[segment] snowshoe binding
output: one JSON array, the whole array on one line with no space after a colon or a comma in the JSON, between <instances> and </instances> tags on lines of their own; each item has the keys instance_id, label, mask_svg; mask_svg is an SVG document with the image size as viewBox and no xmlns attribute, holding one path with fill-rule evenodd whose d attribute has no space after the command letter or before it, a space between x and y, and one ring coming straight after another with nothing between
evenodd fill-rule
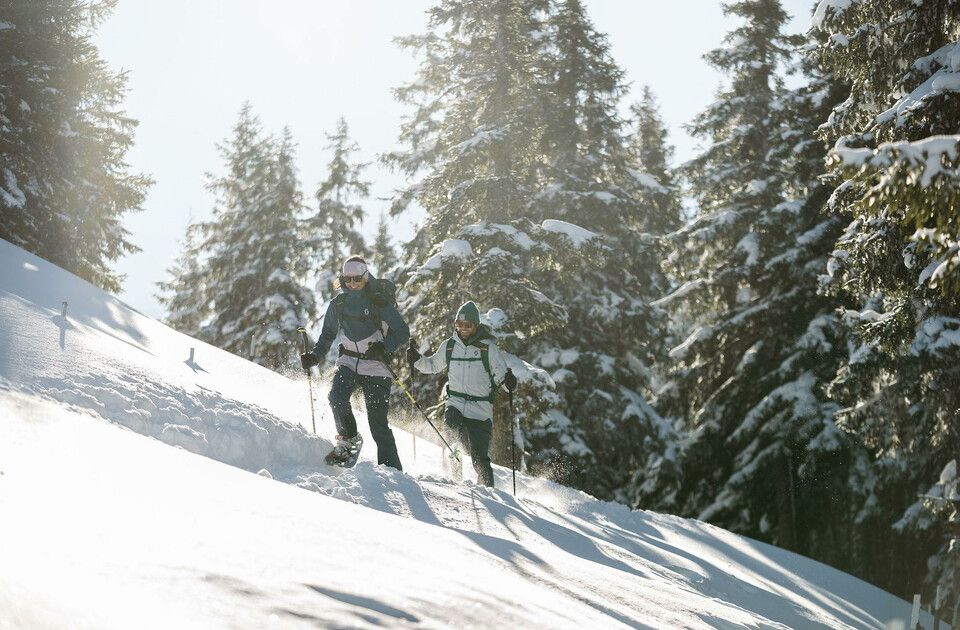
<instances>
[{"instance_id":1,"label":"snowshoe binding","mask_svg":"<svg viewBox=\"0 0 960 630\"><path fill-rule=\"evenodd\" d=\"M336 444L334 448L325 458L325 462L330 465L346 468L353 467L357 462L363 443L363 438L358 432L353 438L345 439L338 435Z\"/></svg>"}]
</instances>

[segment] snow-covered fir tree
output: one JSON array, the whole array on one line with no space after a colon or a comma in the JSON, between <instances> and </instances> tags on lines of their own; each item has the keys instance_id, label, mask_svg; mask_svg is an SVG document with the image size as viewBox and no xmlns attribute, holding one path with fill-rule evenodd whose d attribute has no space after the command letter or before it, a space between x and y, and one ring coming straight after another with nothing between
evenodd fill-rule
<instances>
[{"instance_id":1,"label":"snow-covered fir tree","mask_svg":"<svg viewBox=\"0 0 960 630\"><path fill-rule=\"evenodd\" d=\"M745 0L724 5L724 11L744 21L725 37L725 45L706 55L711 65L731 76L730 86L690 125L693 135L708 142L706 148L683 168L700 209L698 217L676 235L677 269L683 284L661 301L689 326L684 340L672 349L672 381L664 393L664 411L681 420L682 447L677 455L680 480L668 495L657 489L655 509L667 509L708 520L729 529L791 549L809 551L810 538L832 525L816 482L831 458L838 459L847 447L832 418L838 406L827 398L824 386L834 374L838 335L833 301L818 294L818 279L842 223L819 212L825 198L817 183L826 149L812 135L830 105L831 89L786 91L780 71L802 40L783 34L787 16L777 0Z\"/></svg>"},{"instance_id":2,"label":"snow-covered fir tree","mask_svg":"<svg viewBox=\"0 0 960 630\"><path fill-rule=\"evenodd\" d=\"M641 99L630 106L632 129L628 148L638 177L652 178L652 182L660 187L648 186L644 199L645 227L650 233L659 235L655 241L645 243L642 249L638 248L636 262L642 269L657 270L645 294L656 292L661 295L673 286L673 279L663 276L670 266L666 259L670 252L669 241L671 232L679 228L683 212L677 174L670 167L674 151L667 139L667 130L654 94L647 85L641 89ZM647 413L639 430L643 440L633 448L630 461L625 471L631 476L616 492L617 500L635 507L647 507L657 504L670 505L661 498L673 494L680 483L676 457L680 435L668 419L656 414ZM650 313L657 318L659 337L651 345L646 358L653 363L641 366L649 373L647 388L653 387L654 392L648 392L647 400L638 401L638 405L657 404L658 391L662 385L656 382L668 368L670 357L663 355L677 333L684 331L676 312L670 313L658 308Z\"/></svg>"},{"instance_id":3,"label":"snow-covered fir tree","mask_svg":"<svg viewBox=\"0 0 960 630\"><path fill-rule=\"evenodd\" d=\"M371 262L374 268L382 275L386 274L389 270L397 266L399 262L390 234L390 227L386 215L381 213L378 223L377 232L373 243L370 247L371 253Z\"/></svg>"},{"instance_id":4,"label":"snow-covered fir tree","mask_svg":"<svg viewBox=\"0 0 960 630\"><path fill-rule=\"evenodd\" d=\"M901 595L914 592L925 575L930 589L938 582L955 601L960 591L960 533L957 526L957 504L946 499L960 454L960 390L957 367L960 362L960 212L958 164L960 160L960 5L946 0L862 0L853 4L829 0L819 3L812 25L823 41L815 50L851 88L850 97L835 109L823 132L833 144L834 188L830 209L854 218L840 240L830 268L829 289L859 303L845 314L845 322L858 334L832 392L843 406L842 427L860 436L878 457L865 482L869 496L861 517L882 557L866 578Z\"/></svg>"},{"instance_id":5,"label":"snow-covered fir tree","mask_svg":"<svg viewBox=\"0 0 960 630\"><path fill-rule=\"evenodd\" d=\"M294 162L295 146L287 129L280 139L264 136L258 119L249 104L244 104L231 138L218 147L226 165L226 172L219 176L209 176L208 188L216 197L212 220L202 224L202 289L205 295L195 303L210 304L211 314L205 321L198 336L205 341L272 369L280 370L293 365L298 348L297 326L314 319L316 312L315 297L304 283L301 238L305 203Z\"/></svg>"},{"instance_id":6,"label":"snow-covered fir tree","mask_svg":"<svg viewBox=\"0 0 960 630\"><path fill-rule=\"evenodd\" d=\"M190 220L185 235L180 244L180 252L173 264L167 269L168 279L157 283L160 292L157 296L158 301L164 306L166 312L165 323L181 333L195 337L199 335L206 319L210 316L212 304L206 288L202 249L201 235L202 225Z\"/></svg>"},{"instance_id":7,"label":"snow-covered fir tree","mask_svg":"<svg viewBox=\"0 0 960 630\"><path fill-rule=\"evenodd\" d=\"M540 290L532 279L535 268L555 268L571 248L563 243L563 235L523 218L536 161L540 69L536 64L546 2L542 0L494 0L490 2L444 0L429 11L429 33L400 40L403 45L423 55L416 80L394 91L398 99L414 108L401 127L401 141L408 149L387 155L387 162L417 180L395 197L392 212L400 212L414 200L426 211L426 218L406 250L410 275L405 287L409 298L402 306L422 347L434 350L452 333L452 321L459 305L467 299L475 300L507 352L517 352L517 342L567 322L565 309ZM513 360L511 364L521 381L516 400L517 417L524 426L549 420L543 413L555 402L547 375ZM501 395L495 414L492 459L509 465L511 430Z\"/></svg>"},{"instance_id":8,"label":"snow-covered fir tree","mask_svg":"<svg viewBox=\"0 0 960 630\"><path fill-rule=\"evenodd\" d=\"M0 35L0 236L110 292L118 292L123 276L109 266L121 256L137 251L121 221L125 213L139 211L151 179L131 172L124 158L132 144L136 121L126 116L121 107L126 78L123 73L111 73L92 41L96 29L116 6L116 0L56 0L41 2L3 2Z\"/></svg>"},{"instance_id":9,"label":"snow-covered fir tree","mask_svg":"<svg viewBox=\"0 0 960 630\"><path fill-rule=\"evenodd\" d=\"M358 145L350 139L348 126L344 118L339 118L335 133L326 135L330 143L326 148L334 153L327 167L327 176L319 185L315 195L318 205L316 213L306 225L308 234L304 246L313 252L317 294L322 302L328 300L337 292L333 286L344 261L352 254L368 255L369 251L359 230L365 215L364 209L360 202L369 196L370 183L363 178L363 171L369 164L352 161L352 155L359 150Z\"/></svg>"},{"instance_id":10,"label":"snow-covered fir tree","mask_svg":"<svg viewBox=\"0 0 960 630\"><path fill-rule=\"evenodd\" d=\"M396 92L401 99L418 107L405 126L403 139L411 149L391 156L391 161L409 174L426 174L396 199L395 211L414 198L429 214L409 249L413 267L407 287L416 328L432 347L450 331L450 320L459 303L468 297L493 310L489 317L507 350L550 371L522 368L518 408L532 467L609 498L635 468L635 447L656 415L645 401L651 356L663 336L648 299L665 291L666 281L658 270L651 232L677 226L680 212L675 190L638 169L639 159L627 146L627 130L617 111L625 86L604 37L595 30L579 2L443 2L432 13L430 35L404 41L424 54L418 80ZM494 454L504 461L511 431L495 416ZM652 203L670 196L675 205Z\"/></svg>"},{"instance_id":11,"label":"snow-covered fir tree","mask_svg":"<svg viewBox=\"0 0 960 630\"><path fill-rule=\"evenodd\" d=\"M645 204L652 205L653 209L643 213L643 227L648 234L664 234L674 231L681 226L681 193L677 176L672 167L673 159L673 147L669 144L667 127L661 115L659 103L649 86L642 86L640 100L630 106L630 122L632 126L628 148L638 178L652 178L656 186L646 185Z\"/></svg>"},{"instance_id":12,"label":"snow-covered fir tree","mask_svg":"<svg viewBox=\"0 0 960 630\"><path fill-rule=\"evenodd\" d=\"M540 127L537 115L539 70L536 57L546 0L496 0L478 3L467 0L443 0L430 11L429 34L399 39L401 46L423 53L417 80L395 90L397 99L416 108L401 127L401 139L411 148L385 156L388 163L411 175L430 169L416 184L403 189L394 201L393 214L403 210L414 198L430 213L420 235L431 239L422 245L438 242L455 234L464 225L483 220L504 222L517 215L528 197L523 177L530 171Z\"/></svg>"},{"instance_id":13,"label":"snow-covered fir tree","mask_svg":"<svg viewBox=\"0 0 960 630\"><path fill-rule=\"evenodd\" d=\"M606 37L596 31L579 0L566 0L554 4L545 26L551 46L541 53L544 75L543 121L538 153L537 187L526 212L537 221L561 221L586 229L597 236L594 249L580 249L581 260L571 259L566 268L536 270L533 275L540 289L567 309L567 325L550 329L524 345L525 355L551 372L561 399L554 415L565 419L546 434L531 433L531 443L542 459L554 459L558 479L609 500L624 485L637 464L637 454L652 427L662 421L645 401L649 396L649 371L663 347L663 321L649 303L666 290L667 282L657 263L657 247L652 234L679 225L680 206L676 189L671 189L666 163L652 164L664 181L642 171L641 157L631 151L628 128L618 111L624 89L622 72L612 59ZM656 143L664 138L662 127L658 137L644 139L639 131L632 141ZM665 159L669 149L661 144L658 148Z\"/></svg>"}]
</instances>

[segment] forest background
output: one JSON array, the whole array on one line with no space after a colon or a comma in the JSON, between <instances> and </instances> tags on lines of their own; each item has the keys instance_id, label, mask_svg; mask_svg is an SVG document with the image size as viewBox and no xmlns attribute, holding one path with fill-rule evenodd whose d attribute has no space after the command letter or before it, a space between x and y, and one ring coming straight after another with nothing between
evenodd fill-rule
<instances>
[{"instance_id":1,"label":"forest background","mask_svg":"<svg viewBox=\"0 0 960 630\"><path fill-rule=\"evenodd\" d=\"M647 87L625 104L625 75L579 0L441 0L430 7L424 31L399 41L419 62L393 93L407 112L381 162L403 178L389 201L392 216L414 211L423 218L396 249L385 215L372 241L360 232L372 184L344 118L327 133L330 161L313 188L301 181L293 132L265 130L252 104L245 103L204 184L214 200L209 217L190 224L159 294L172 327L278 371L296 370L297 325L316 321L344 256L359 251L400 287L400 306L423 348L437 349L460 302L475 299L521 379L514 412L498 400L493 459L509 465L512 434L528 470L629 506L698 518L831 564L902 596L937 587L956 600L960 583L960 525L957 462L960 458L958 164L960 157L960 6L946 0L823 0L811 8L809 32L788 32L788 15L778 0L744 0L721 5L734 26L704 59L725 77L713 100L688 122L701 152L677 165L656 95ZM0 25L0 236L114 293L122 286L116 261L137 249L124 222L142 207L153 180L128 166L136 122L122 111L127 76L108 67L93 38L117 2L3 1ZM433 403L441 383L427 381L417 391Z\"/></svg>"}]
</instances>

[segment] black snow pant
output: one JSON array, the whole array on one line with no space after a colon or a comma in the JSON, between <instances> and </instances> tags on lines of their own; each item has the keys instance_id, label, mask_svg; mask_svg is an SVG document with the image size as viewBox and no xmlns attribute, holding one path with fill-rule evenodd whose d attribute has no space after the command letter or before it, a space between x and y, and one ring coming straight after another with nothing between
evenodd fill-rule
<instances>
[{"instance_id":1,"label":"black snow pant","mask_svg":"<svg viewBox=\"0 0 960 630\"><path fill-rule=\"evenodd\" d=\"M494 487L494 479L489 451L492 434L492 419L481 420L464 417L459 410L448 406L445 411L445 424L454 434L461 443L468 446L474 469L477 475L478 482L485 486Z\"/></svg>"},{"instance_id":2,"label":"black snow pant","mask_svg":"<svg viewBox=\"0 0 960 630\"><path fill-rule=\"evenodd\" d=\"M389 377L361 375L343 365L338 365L335 371L328 399L330 403L338 433L342 438L349 439L357 434L357 423L350 404L350 396L359 387L362 391L365 402L370 430L378 448L378 463L402 470L394 435L388 424L387 418L391 381Z\"/></svg>"}]
</instances>

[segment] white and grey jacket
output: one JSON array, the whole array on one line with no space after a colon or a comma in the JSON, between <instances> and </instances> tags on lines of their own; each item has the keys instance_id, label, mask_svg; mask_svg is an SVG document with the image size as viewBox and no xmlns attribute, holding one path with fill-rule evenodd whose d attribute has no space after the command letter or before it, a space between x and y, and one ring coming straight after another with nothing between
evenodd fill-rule
<instances>
[{"instance_id":1,"label":"white and grey jacket","mask_svg":"<svg viewBox=\"0 0 960 630\"><path fill-rule=\"evenodd\" d=\"M448 359L447 354L447 342L443 343L437 353L430 356L423 355L413 366L422 373L438 373L448 368L447 400L445 406L455 408L466 418L482 420L492 419L493 413L492 393L502 384L507 368L503 355L490 336L482 335L479 339L477 334L465 344L457 333L450 338L454 342ZM488 353L489 374L484 366L482 353ZM495 383L491 384L491 375Z\"/></svg>"}]
</instances>

